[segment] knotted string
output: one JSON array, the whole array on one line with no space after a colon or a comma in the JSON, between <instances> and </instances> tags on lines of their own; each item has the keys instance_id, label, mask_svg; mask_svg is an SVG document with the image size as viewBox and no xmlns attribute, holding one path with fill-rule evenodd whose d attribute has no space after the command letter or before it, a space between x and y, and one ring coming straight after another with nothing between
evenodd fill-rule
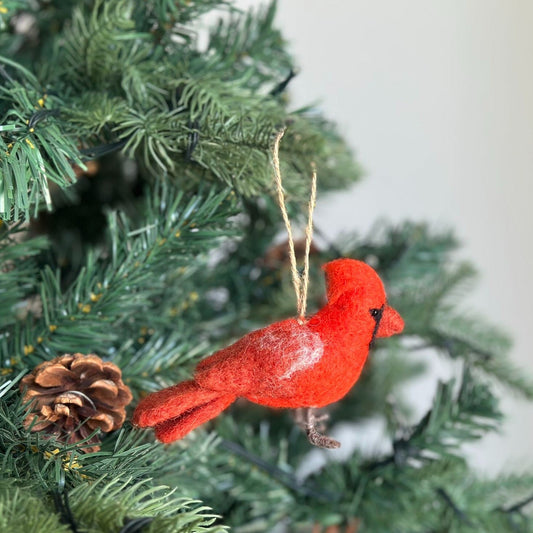
<instances>
[{"instance_id":1,"label":"knotted string","mask_svg":"<svg viewBox=\"0 0 533 533\"><path fill-rule=\"evenodd\" d=\"M277 191L278 202L288 235L289 253L293 286L296 294L298 319L300 323L304 323L307 303L307 295L309 283L309 259L313 230L313 213L315 208L316 202L317 176L315 164L312 162L312 174L311 191L308 206L308 219L305 234L305 245L304 266L302 274L299 273L297 266L293 235L291 225L286 207L285 197L282 182L279 157L279 144L285 132L283 128L276 136L272 151L274 171L274 175Z\"/></svg>"}]
</instances>

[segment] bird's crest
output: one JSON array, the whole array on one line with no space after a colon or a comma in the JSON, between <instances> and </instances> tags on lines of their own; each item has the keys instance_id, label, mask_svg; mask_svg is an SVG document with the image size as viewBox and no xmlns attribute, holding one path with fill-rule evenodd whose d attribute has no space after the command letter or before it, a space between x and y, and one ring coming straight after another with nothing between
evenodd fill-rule
<instances>
[{"instance_id":1,"label":"bird's crest","mask_svg":"<svg viewBox=\"0 0 533 533\"><path fill-rule=\"evenodd\" d=\"M365 263L354 259L346 258L342 258L327 263L322 267L326 276L328 303L333 303L344 293L358 288L362 299L367 295L371 295L373 299L382 300L385 304L385 290L383 284L374 269Z\"/></svg>"}]
</instances>

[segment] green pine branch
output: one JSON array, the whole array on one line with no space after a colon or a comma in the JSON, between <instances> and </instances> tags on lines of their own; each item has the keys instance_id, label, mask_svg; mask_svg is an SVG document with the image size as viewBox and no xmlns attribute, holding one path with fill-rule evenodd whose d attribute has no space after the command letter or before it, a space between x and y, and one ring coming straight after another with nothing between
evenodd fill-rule
<instances>
[{"instance_id":1,"label":"green pine branch","mask_svg":"<svg viewBox=\"0 0 533 533\"><path fill-rule=\"evenodd\" d=\"M185 25L194 22L204 14L216 10L226 10L231 9L231 2L224 0L191 0L185 3L174 0L148 0L146 3L146 12L144 8L139 9L139 13L140 23L145 25L154 31L154 23L157 27L157 33L164 34L170 31L169 27L176 31L178 30L172 27L173 25L183 29ZM184 36L189 34L184 33Z\"/></svg>"},{"instance_id":2,"label":"green pine branch","mask_svg":"<svg viewBox=\"0 0 533 533\"><path fill-rule=\"evenodd\" d=\"M0 293L1 297L0 312L0 329L12 325L18 320L25 317L31 304L25 298L30 298L35 289L35 279L38 273L37 263L35 258L48 244L44 237L26 239L26 230L20 222L9 226L0 220Z\"/></svg>"},{"instance_id":3,"label":"green pine branch","mask_svg":"<svg viewBox=\"0 0 533 533\"><path fill-rule=\"evenodd\" d=\"M0 87L0 216L5 220L17 220L23 216L27 219L31 213L36 215L42 200L49 210L52 205L50 187L51 182L63 187L73 182L74 178L73 164L84 167L73 139L66 135L57 118L57 110L61 105L61 100L54 96L47 95L46 91L31 72L15 62L4 57L0 57L0 64L5 71L10 70L14 73Z\"/></svg>"},{"instance_id":4,"label":"green pine branch","mask_svg":"<svg viewBox=\"0 0 533 533\"><path fill-rule=\"evenodd\" d=\"M227 193L209 193L188 198L163 186L146 197L143 218L135 220L115 211L109 215L109 246L101 250L90 250L84 266L73 281L66 287L62 285L60 271L45 266L40 273L39 294L42 305L42 316L32 321L16 322L4 337L0 349L4 361L12 361L6 369L35 364L40 360L47 359L54 353L91 352L107 352L123 335L122 330L138 337L140 328L148 322L146 318L151 309L168 300L168 313L156 315L149 321L153 328L160 321L167 325L172 319L172 309L191 296L180 292L179 283L188 279L194 270L205 266L207 252L215 248L222 238L233 234L227 220L235 211L235 205ZM169 283L178 287L173 292L168 291Z\"/></svg>"},{"instance_id":5,"label":"green pine branch","mask_svg":"<svg viewBox=\"0 0 533 533\"><path fill-rule=\"evenodd\" d=\"M79 452L79 444L67 445L45 438L39 433L30 433L22 429L22 421L26 413L26 406L22 405L17 378L7 381L0 389L0 458L4 480L0 486L0 523L5 531L21 531L21 510L27 509L21 502L21 494L25 494L27 500L34 503L23 524L57 525L60 521L74 525L79 531L120 531L129 521L145 519L149 531L199 531L220 532L226 529L215 524L216 516L198 502L184 496L182 490L158 485L151 480L155 469L160 474L190 467L213 447L213 439L205 439L189 452L175 448L169 453L162 453L162 444L146 443L146 434L127 426L105 438L100 451L86 454ZM43 525L36 525L35 531L44 531Z\"/></svg>"},{"instance_id":6,"label":"green pine branch","mask_svg":"<svg viewBox=\"0 0 533 533\"><path fill-rule=\"evenodd\" d=\"M513 531L511 516L505 516L497 506L503 499L509 503L527 492L530 476L517 476L503 489L499 479L489 481L477 479L468 469L458 454L462 443L477 439L487 432L495 428L500 418L495 401L487 386L477 382L467 369L458 392L453 381L439 385L431 410L405 435L393 441L393 453L386 457L363 460L355 455L347 463L330 463L310 478L314 482L321 482L326 489L336 488L341 499L333 511L318 502L307 513L321 524L336 523L356 517L361 520L362 531L429 531L433 530L460 531L478 530L489 531ZM484 497L479 499L470 491L477 486L477 494L484 491Z\"/></svg>"},{"instance_id":7,"label":"green pine branch","mask_svg":"<svg viewBox=\"0 0 533 533\"><path fill-rule=\"evenodd\" d=\"M0 529L14 533L24 533L28 531L53 531L59 533L71 533L72 531L67 524L61 523L60 516L50 510L50 503L38 491L32 492L33 487L20 484L17 479L3 478L0 484Z\"/></svg>"},{"instance_id":8,"label":"green pine branch","mask_svg":"<svg viewBox=\"0 0 533 533\"><path fill-rule=\"evenodd\" d=\"M243 15L237 14L219 23L210 38L210 52L199 54L197 39L180 39L183 29L178 21L172 26L176 39L161 40L161 35L146 21L168 6L168 2L148 3L142 8L128 0L113 0L73 9L71 20L60 25L61 46L55 47L53 55L54 70L40 70L40 81L25 67L5 58L3 62L13 74L3 92L3 122L0 148L7 156L1 157L0 208L2 216L16 218L37 212L42 199L50 209L51 201L48 179L64 188L74 181L73 164L82 166L79 149L115 143L126 154L139 160L145 173L154 177L170 175L189 186L192 177L197 185L206 179L218 181L249 197L271 189L270 153L273 137L282 126L290 125L282 151L287 189L296 196L307 186L311 160L315 162L321 174L320 184L325 188L341 187L358 178L361 172L353 163L350 151L328 123L308 112L289 112L285 101L279 98L288 74L294 70L281 35L274 27L275 2L265 9ZM187 9L197 13L211 7L213 2L192 2ZM156 23L167 27L169 22L158 19Z\"/></svg>"},{"instance_id":9,"label":"green pine branch","mask_svg":"<svg viewBox=\"0 0 533 533\"><path fill-rule=\"evenodd\" d=\"M394 446L395 452L394 461L425 460L455 452L462 443L478 439L487 432L496 429L497 425L501 420L501 414L497 407L497 402L487 385L474 380L468 367L464 372L461 380L459 391L455 393L455 380L439 384L431 409L419 422L407 438L401 438L395 441Z\"/></svg>"},{"instance_id":10,"label":"green pine branch","mask_svg":"<svg viewBox=\"0 0 533 533\"><path fill-rule=\"evenodd\" d=\"M255 91L274 90L277 84L283 80L294 68L292 59L287 52L287 46L280 32L274 28L274 21L278 2L274 1L268 5L249 11L244 17L239 12L228 18L220 18L217 25L211 29L206 53L211 69L223 75L225 80L246 77L246 86Z\"/></svg>"}]
</instances>

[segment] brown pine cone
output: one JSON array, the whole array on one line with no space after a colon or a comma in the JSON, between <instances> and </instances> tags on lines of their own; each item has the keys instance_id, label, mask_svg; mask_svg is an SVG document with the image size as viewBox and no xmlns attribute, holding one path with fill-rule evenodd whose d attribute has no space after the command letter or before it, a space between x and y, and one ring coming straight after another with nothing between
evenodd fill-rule
<instances>
[{"instance_id":1,"label":"brown pine cone","mask_svg":"<svg viewBox=\"0 0 533 533\"><path fill-rule=\"evenodd\" d=\"M262 261L265 267L272 269L278 269L289 264L289 247L288 240L285 241L277 245L270 247L263 256ZM306 243L305 239L298 239L294 241L295 256L298 259L304 258ZM315 243L311 241L310 248L310 256L318 254L319 250Z\"/></svg>"},{"instance_id":2,"label":"brown pine cone","mask_svg":"<svg viewBox=\"0 0 533 533\"><path fill-rule=\"evenodd\" d=\"M115 364L103 361L97 355L85 355L78 353L73 355L67 354L39 364L33 371L22 379L20 386L25 402L32 401L29 412L24 423L27 428L31 426L31 431L43 432L54 436L59 440L66 443L75 443L85 439L96 429L106 432L118 429L122 426L126 415L125 408L132 400L131 392L121 379L121 371ZM83 444L83 451L88 453L98 451L100 440L97 433Z\"/></svg>"}]
</instances>

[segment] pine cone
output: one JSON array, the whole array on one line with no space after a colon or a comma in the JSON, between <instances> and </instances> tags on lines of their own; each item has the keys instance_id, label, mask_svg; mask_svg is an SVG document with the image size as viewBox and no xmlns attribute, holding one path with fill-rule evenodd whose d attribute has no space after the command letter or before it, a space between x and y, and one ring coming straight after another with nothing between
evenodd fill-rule
<instances>
[{"instance_id":1,"label":"pine cone","mask_svg":"<svg viewBox=\"0 0 533 533\"><path fill-rule=\"evenodd\" d=\"M31 426L31 430L47 433L66 443L75 443L85 439L96 429L106 432L118 429L122 426L126 415L125 408L133 399L128 387L122 382L120 369L112 363L102 361L97 355L85 355L78 353L73 355L67 354L42 363L22 379L20 388L24 393L24 402L32 401L31 408L24 423L27 428ZM100 439L97 433L83 444L83 452L98 452Z\"/></svg>"},{"instance_id":2,"label":"pine cone","mask_svg":"<svg viewBox=\"0 0 533 533\"><path fill-rule=\"evenodd\" d=\"M289 248L288 239L279 244L272 246L267 250L262 259L264 266L271 269L278 269L289 264ZM294 241L294 247L296 258L299 259L304 258L306 243L305 239L298 239ZM310 250L310 256L318 254L319 250L315 243L311 241Z\"/></svg>"}]
</instances>

